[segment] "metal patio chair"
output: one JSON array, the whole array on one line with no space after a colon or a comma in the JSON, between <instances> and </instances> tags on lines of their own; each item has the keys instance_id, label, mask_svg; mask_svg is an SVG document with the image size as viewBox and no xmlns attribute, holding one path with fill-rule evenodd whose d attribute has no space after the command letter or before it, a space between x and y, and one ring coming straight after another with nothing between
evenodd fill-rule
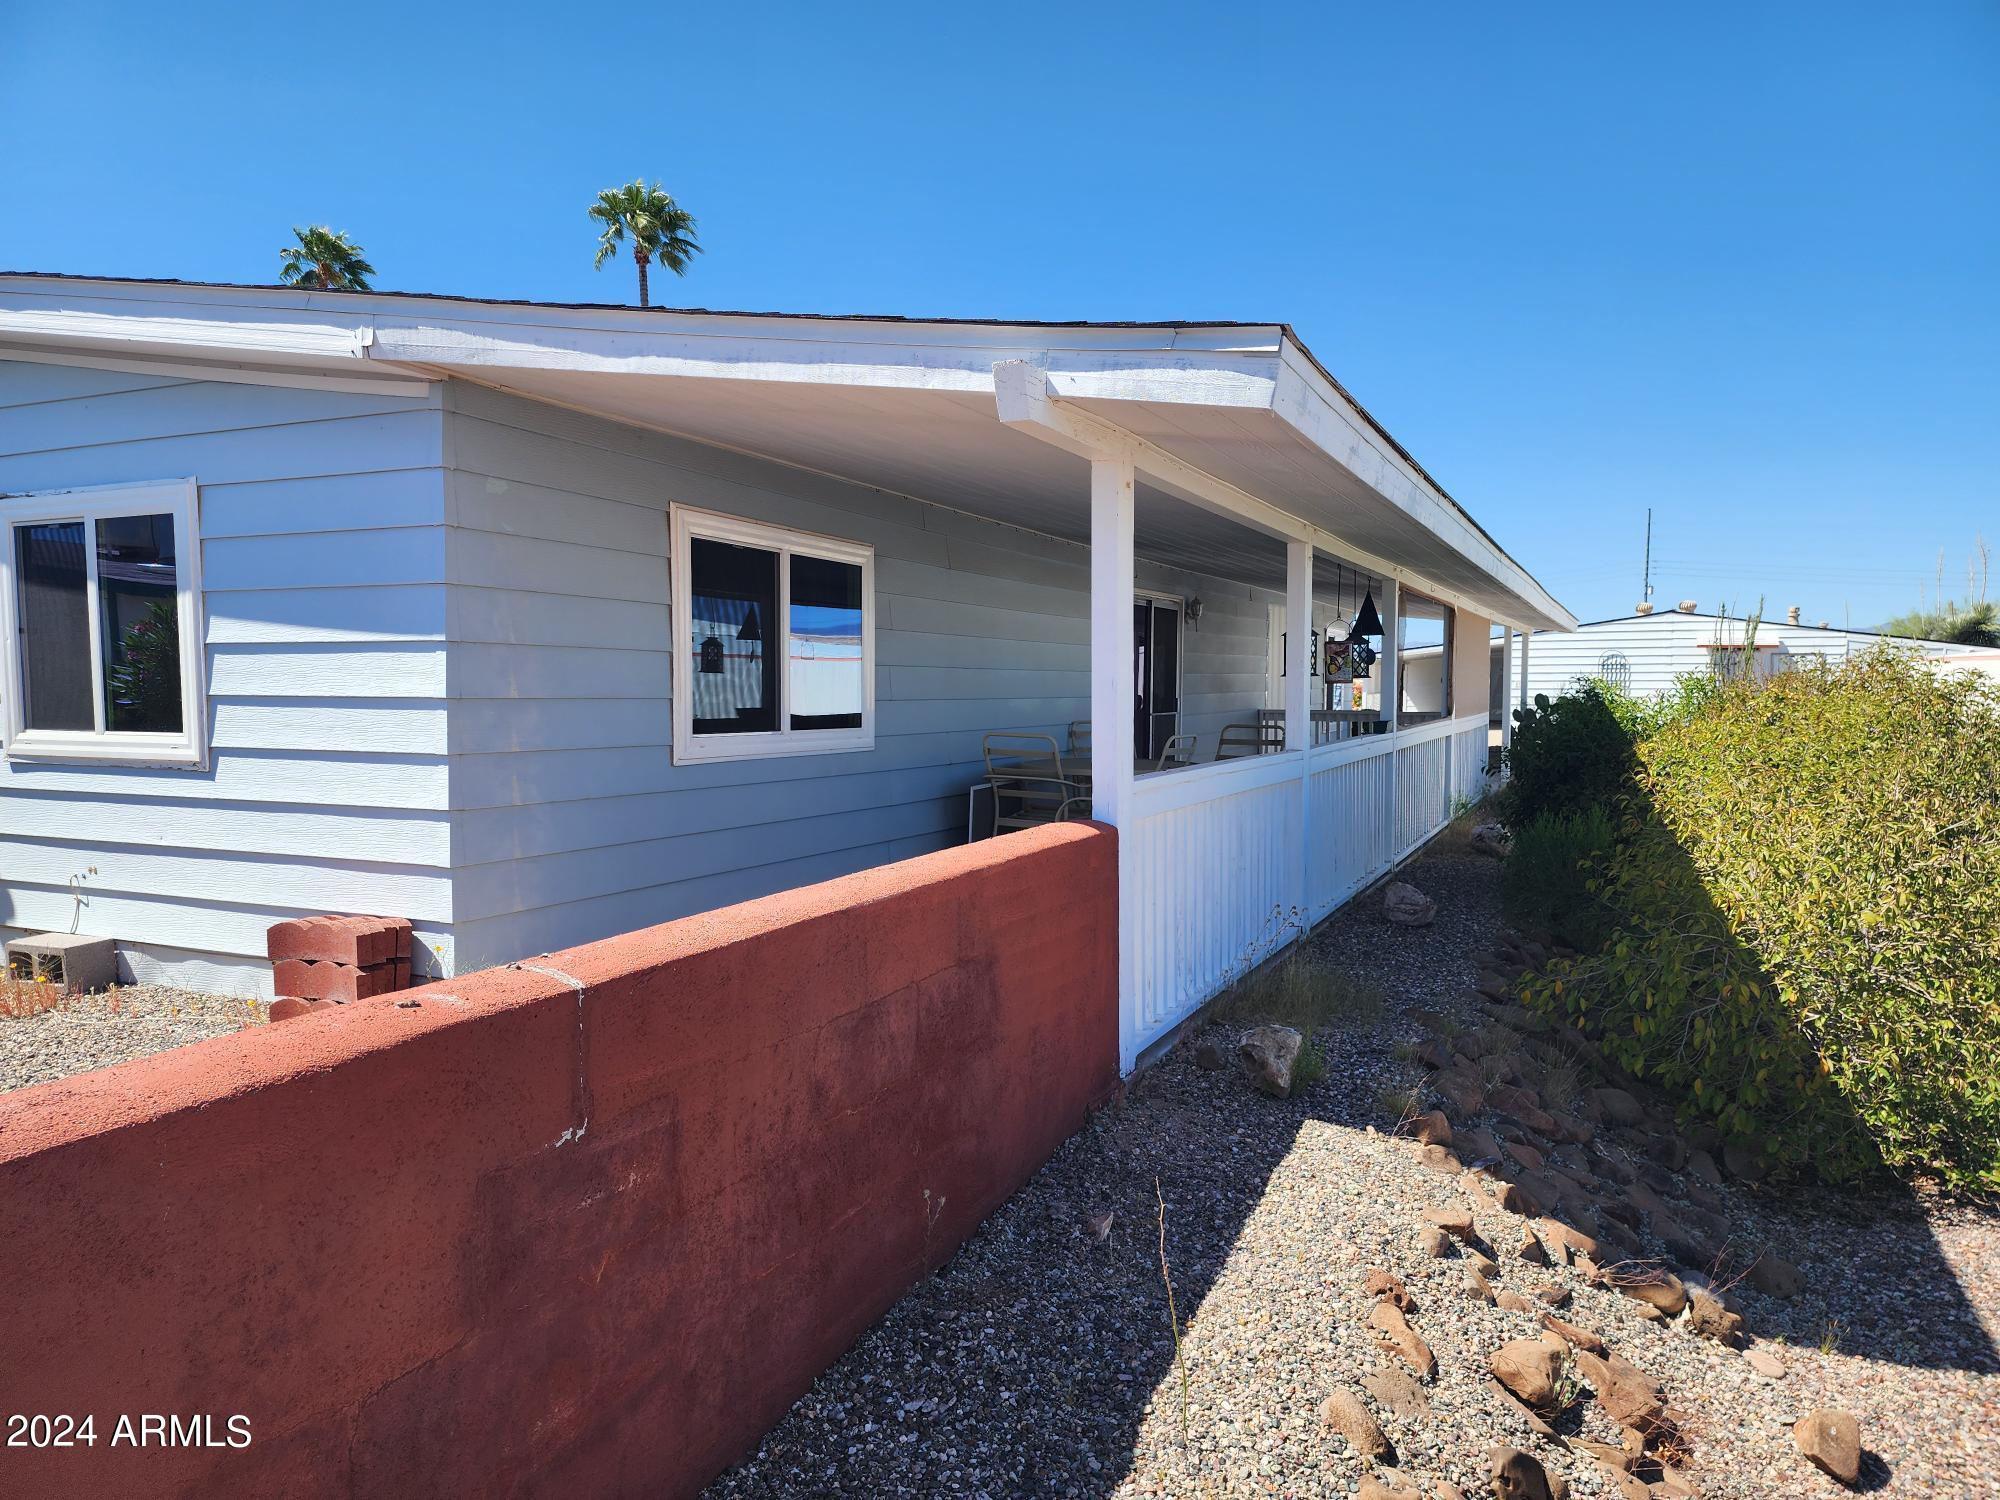
<instances>
[{"instance_id":1,"label":"metal patio chair","mask_svg":"<svg viewBox=\"0 0 2000 1500\"><path fill-rule=\"evenodd\" d=\"M1227 759L1278 752L1284 750L1284 728L1282 723L1259 722L1226 725L1220 734L1214 759L1218 761Z\"/></svg>"},{"instance_id":2,"label":"metal patio chair","mask_svg":"<svg viewBox=\"0 0 2000 1500\"><path fill-rule=\"evenodd\" d=\"M994 833L1043 825L1088 815L1090 804L1089 790L1064 769L1061 753L1052 735L990 732L983 736L982 747L989 785L993 788Z\"/></svg>"},{"instance_id":3,"label":"metal patio chair","mask_svg":"<svg viewBox=\"0 0 2000 1500\"><path fill-rule=\"evenodd\" d=\"M1175 734L1168 739L1154 769L1160 771L1192 765L1196 760L1197 736L1193 734Z\"/></svg>"}]
</instances>

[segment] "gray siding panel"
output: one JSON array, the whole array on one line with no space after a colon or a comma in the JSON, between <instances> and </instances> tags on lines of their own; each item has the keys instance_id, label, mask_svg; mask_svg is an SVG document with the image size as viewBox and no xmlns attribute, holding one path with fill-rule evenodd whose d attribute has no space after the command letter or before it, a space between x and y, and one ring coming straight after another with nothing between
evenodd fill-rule
<instances>
[{"instance_id":1,"label":"gray siding panel","mask_svg":"<svg viewBox=\"0 0 2000 1500\"><path fill-rule=\"evenodd\" d=\"M1071 720L1089 717L1088 554L1078 546L912 500L453 382L445 390L450 592L451 796L458 952L461 965L503 961L947 846L964 838L967 786L981 774L980 735L989 729L1043 730L1061 738ZM877 741L874 750L675 767L670 760L667 507L676 502L868 544L876 547ZM1243 585L1140 565L1140 586L1204 599L1204 619L1184 631L1184 723L1210 753L1222 724L1249 719L1266 700L1268 595Z\"/></svg>"},{"instance_id":2,"label":"gray siding panel","mask_svg":"<svg viewBox=\"0 0 2000 1500\"><path fill-rule=\"evenodd\" d=\"M0 764L0 926L9 932L71 925L70 875L94 865L82 927L119 939L129 975L258 993L269 991L262 932L273 920L314 911L383 910L415 917L437 968L451 963L441 401L163 378L77 367L0 361L0 490L15 492L193 476L199 484L211 742L210 768L200 772L93 765Z\"/></svg>"}]
</instances>

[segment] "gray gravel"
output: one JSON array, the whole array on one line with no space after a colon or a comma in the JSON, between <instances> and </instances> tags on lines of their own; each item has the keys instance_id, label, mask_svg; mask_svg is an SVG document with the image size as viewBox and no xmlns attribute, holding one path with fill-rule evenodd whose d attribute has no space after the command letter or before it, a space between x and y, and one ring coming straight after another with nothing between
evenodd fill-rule
<instances>
[{"instance_id":1,"label":"gray gravel","mask_svg":"<svg viewBox=\"0 0 2000 1500\"><path fill-rule=\"evenodd\" d=\"M121 986L99 993L63 998L48 1008L17 1018L11 1014L13 996L32 1003L41 1000L32 987L13 983L0 998L0 1092L101 1068L265 1022L269 1003L257 999L192 992L154 984Z\"/></svg>"},{"instance_id":2,"label":"gray gravel","mask_svg":"<svg viewBox=\"0 0 2000 1500\"><path fill-rule=\"evenodd\" d=\"M709 1496L1349 1496L1367 1467L1318 1417L1329 1390L1394 1366L1366 1326L1365 1271L1380 1265L1402 1277L1418 1301L1411 1321L1439 1358L1427 1416L1403 1417L1372 1402L1405 1477L1428 1497L1442 1480L1484 1496L1489 1445L1506 1441L1537 1455L1582 1497L1615 1493L1589 1458L1536 1435L1486 1382L1486 1355L1506 1339L1532 1336L1533 1317L1471 1302L1462 1292L1463 1260L1425 1258L1415 1228L1425 1207L1469 1205L1454 1175L1423 1166L1413 1143L1393 1136L1378 1093L1425 1077L1391 1050L1426 1034L1409 1012L1420 1007L1475 1023L1472 958L1498 931L1491 861L1444 847L1406 873L1440 905L1429 928L1392 928L1364 898L1314 935L1314 955L1390 991L1385 1017L1321 1035L1327 1075L1290 1102L1257 1097L1236 1076L1196 1069L1192 1042L1135 1079L1121 1103L1097 1116L938 1273L913 1290L819 1381L751 1456L712 1485ZM1523 1221L1499 1209L1480 1209L1477 1226L1502 1261L1497 1285L1523 1293L1552 1282L1575 1299L1566 1312L1661 1382L1690 1442L1684 1475L1702 1496L1832 1496L1846 1493L1792 1450L1789 1423L1816 1405L1852 1409L1870 1453L1863 1486L1896 1496L2000 1495L2000 1217L1988 1210L1900 1201L1753 1198L1731 1186L1722 1193L1732 1227L1800 1263L1809 1287L1791 1303L1736 1289L1751 1332L1788 1367L1776 1382L1755 1374L1740 1351L1637 1317L1634 1303L1562 1267L1532 1268L1512 1256ZM1160 1273L1156 1183L1165 1200L1167 1245L1184 1333L1185 1408ZM1601 1411L1583 1402L1563 1429L1571 1436L1611 1437ZM1115 1216L1102 1244L1087 1224L1109 1209Z\"/></svg>"}]
</instances>

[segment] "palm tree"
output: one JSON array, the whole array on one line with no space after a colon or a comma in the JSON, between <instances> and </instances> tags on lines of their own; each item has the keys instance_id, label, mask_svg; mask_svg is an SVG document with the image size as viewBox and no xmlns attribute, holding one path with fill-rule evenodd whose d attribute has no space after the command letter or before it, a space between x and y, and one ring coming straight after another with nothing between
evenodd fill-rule
<instances>
[{"instance_id":1,"label":"palm tree","mask_svg":"<svg viewBox=\"0 0 2000 1500\"><path fill-rule=\"evenodd\" d=\"M282 248L281 281L290 286L308 289L366 291L371 290L367 278L376 273L358 247L346 235L323 226L293 229L298 245Z\"/></svg>"},{"instance_id":2,"label":"palm tree","mask_svg":"<svg viewBox=\"0 0 2000 1500\"><path fill-rule=\"evenodd\" d=\"M696 222L657 182L649 188L643 178L625 186L603 190L588 211L591 218L603 226L594 264L599 269L629 237L639 279L639 305L648 306L648 265L654 261L684 276L692 256L702 250L696 239Z\"/></svg>"}]
</instances>

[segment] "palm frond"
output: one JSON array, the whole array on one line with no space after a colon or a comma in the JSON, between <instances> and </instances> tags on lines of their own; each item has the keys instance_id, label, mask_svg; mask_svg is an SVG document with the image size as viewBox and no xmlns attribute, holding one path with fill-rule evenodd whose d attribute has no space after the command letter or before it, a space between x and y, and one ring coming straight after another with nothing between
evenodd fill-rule
<instances>
[{"instance_id":1,"label":"palm frond","mask_svg":"<svg viewBox=\"0 0 2000 1500\"><path fill-rule=\"evenodd\" d=\"M588 209L589 218L603 226L593 265L599 268L629 240L636 256L659 263L684 276L691 258L702 250L695 237L695 220L657 183L649 185L642 178L631 183L602 190Z\"/></svg>"}]
</instances>

